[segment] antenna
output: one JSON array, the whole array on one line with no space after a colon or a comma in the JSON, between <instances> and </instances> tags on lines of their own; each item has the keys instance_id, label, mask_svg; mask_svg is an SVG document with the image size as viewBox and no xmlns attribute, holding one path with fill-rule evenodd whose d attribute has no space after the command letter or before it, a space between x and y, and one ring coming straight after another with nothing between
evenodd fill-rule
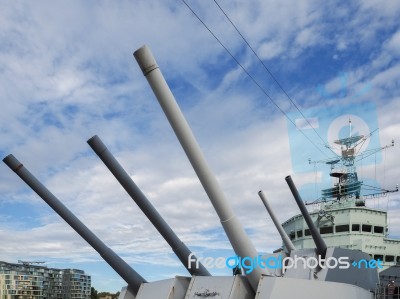
<instances>
[{"instance_id":1,"label":"antenna","mask_svg":"<svg viewBox=\"0 0 400 299\"><path fill-rule=\"evenodd\" d=\"M322 202L335 201L339 201L343 199L356 199L356 205L364 206L367 198L383 196L390 192L396 192L399 190L390 190L367 185L358 179L357 168L357 162L361 161L366 158L378 152L394 146L394 140L392 139L391 144L376 148L366 150L360 154L361 149L367 139L371 137L377 129L374 130L365 136L361 135L352 135L352 122L349 117L349 137L336 140L333 142L341 146L341 156L318 161L314 161L308 160L309 164L314 163L324 163L330 165L331 171L329 176L336 178L337 181L332 188L324 189L322 191L322 196L314 201L306 204L316 204ZM363 194L361 193L368 189L376 192L369 194Z\"/></svg>"},{"instance_id":2,"label":"antenna","mask_svg":"<svg viewBox=\"0 0 400 299\"><path fill-rule=\"evenodd\" d=\"M352 123L350 117L349 119L349 138L353 137L352 136Z\"/></svg>"}]
</instances>

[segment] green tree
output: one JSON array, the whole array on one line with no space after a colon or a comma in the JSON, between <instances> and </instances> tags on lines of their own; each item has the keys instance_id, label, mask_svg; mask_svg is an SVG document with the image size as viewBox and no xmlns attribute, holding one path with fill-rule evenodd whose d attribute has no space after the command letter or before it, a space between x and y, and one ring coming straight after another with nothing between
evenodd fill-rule
<instances>
[{"instance_id":1,"label":"green tree","mask_svg":"<svg viewBox=\"0 0 400 299\"><path fill-rule=\"evenodd\" d=\"M98 299L98 291L93 287L91 287L91 299Z\"/></svg>"}]
</instances>

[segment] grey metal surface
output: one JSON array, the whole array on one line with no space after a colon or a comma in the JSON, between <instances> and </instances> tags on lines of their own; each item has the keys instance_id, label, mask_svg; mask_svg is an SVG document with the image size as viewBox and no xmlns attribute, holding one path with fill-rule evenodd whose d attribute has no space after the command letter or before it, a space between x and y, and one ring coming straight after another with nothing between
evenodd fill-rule
<instances>
[{"instance_id":1,"label":"grey metal surface","mask_svg":"<svg viewBox=\"0 0 400 299\"><path fill-rule=\"evenodd\" d=\"M386 284L390 282L390 281L394 281L397 286L400 286L400 264L389 267L385 270L384 270L379 273L380 281L382 283Z\"/></svg>"},{"instance_id":2,"label":"grey metal surface","mask_svg":"<svg viewBox=\"0 0 400 299\"><path fill-rule=\"evenodd\" d=\"M262 255L260 255L260 258L265 262L261 263L264 264L268 265L269 271L270 269L271 276L280 277L283 275L283 268L276 265L279 264L279 260L283 259L289 256L289 254L284 251L277 251L279 252L270 253L266 253Z\"/></svg>"},{"instance_id":3,"label":"grey metal surface","mask_svg":"<svg viewBox=\"0 0 400 299\"><path fill-rule=\"evenodd\" d=\"M317 250L317 254L322 256L323 257L324 257L327 249L327 247L324 241L317 228L312 220L298 191L291 177L292 176L287 176L285 179L291 191L300 210L309 228L311 234L316 246Z\"/></svg>"},{"instance_id":4,"label":"grey metal surface","mask_svg":"<svg viewBox=\"0 0 400 299\"><path fill-rule=\"evenodd\" d=\"M120 293L118 297L118 299L136 299L136 296L129 290L128 286L122 288Z\"/></svg>"},{"instance_id":5,"label":"grey metal surface","mask_svg":"<svg viewBox=\"0 0 400 299\"><path fill-rule=\"evenodd\" d=\"M335 282L354 285L373 292L379 282L378 273L377 269L372 267L365 267L365 262L358 263L363 260L368 261L372 258L367 254L358 250L353 250L341 248L335 248L331 247L327 249L325 257L321 263L323 267L310 268L306 263L314 264L314 260L309 263L309 259L318 260L318 256L315 249L304 249L292 251L290 257L294 260L298 259L296 266L288 269L283 276L286 278L291 278L307 280L313 280ZM344 261L349 262L349 267L344 267ZM352 265L353 262L357 262L357 266Z\"/></svg>"},{"instance_id":6,"label":"grey metal surface","mask_svg":"<svg viewBox=\"0 0 400 299\"><path fill-rule=\"evenodd\" d=\"M314 273L317 273L319 269L312 269L306 266L306 263L305 263L300 260L297 265L296 267L291 268L287 269L283 276L287 278L292 278L309 280L313 280L314 278ZM312 248L308 249L304 249L296 250L291 252L290 256L293 260L296 257L300 257L306 259L306 260L310 258L318 258L315 248Z\"/></svg>"},{"instance_id":7,"label":"grey metal surface","mask_svg":"<svg viewBox=\"0 0 400 299\"><path fill-rule=\"evenodd\" d=\"M289 237L286 233L281 224L277 218L273 210L263 192L261 189L258 193L260 198L267 210L272 220L280 235L285 246L289 252L293 250L295 250L295 248Z\"/></svg>"},{"instance_id":8,"label":"grey metal surface","mask_svg":"<svg viewBox=\"0 0 400 299\"><path fill-rule=\"evenodd\" d=\"M70 211L33 175L12 155L9 155L3 159L4 163L12 170L30 187L58 214L85 240L93 247L114 270L127 282L132 293L136 294L141 284L147 281L141 276L116 254L109 248L92 232Z\"/></svg>"},{"instance_id":9,"label":"grey metal surface","mask_svg":"<svg viewBox=\"0 0 400 299\"><path fill-rule=\"evenodd\" d=\"M137 295L136 299L184 299L186 293L190 282L191 278L187 277L177 276L175 278L146 283L141 285Z\"/></svg>"},{"instance_id":10,"label":"grey metal surface","mask_svg":"<svg viewBox=\"0 0 400 299\"><path fill-rule=\"evenodd\" d=\"M327 281L354 285L373 292L379 282L378 273L377 268L366 267L364 262L358 263L363 260L368 261L372 258L367 254L359 250L354 250L342 248L337 248L329 247L324 258L321 263L323 267L310 268L307 264L314 264L314 260L310 263L308 261L309 259L318 260L318 256L315 250L310 248L297 250L292 251L290 256L293 260L297 260L296 266L288 269L283 275L285 278L289 278L307 280ZM344 267L344 261L349 263L349 267ZM353 262L357 262L357 266L352 265Z\"/></svg>"},{"instance_id":11,"label":"grey metal surface","mask_svg":"<svg viewBox=\"0 0 400 299\"><path fill-rule=\"evenodd\" d=\"M334 282L338 282L356 285L372 292L375 291L376 287L379 282L379 278L377 268L370 267L366 268L364 263L360 263L360 267L351 265L348 269L342 269L338 267L331 269L327 267L321 270L317 275L318 279L328 281ZM326 255L326 260L329 257L336 258L337 260L342 257L348 257L350 263L355 262L357 263L362 260L370 261L372 259L368 254L358 250L353 250L342 248L328 248Z\"/></svg>"},{"instance_id":12,"label":"grey metal surface","mask_svg":"<svg viewBox=\"0 0 400 299\"><path fill-rule=\"evenodd\" d=\"M236 276L203 277L198 277L194 276L191 281L185 297L185 299L190 299L195 298L199 299L203 298L222 299L253 299L255 294L246 277L241 275L234 275Z\"/></svg>"},{"instance_id":13,"label":"grey metal surface","mask_svg":"<svg viewBox=\"0 0 400 299\"><path fill-rule=\"evenodd\" d=\"M241 225L224 195L201 150L171 91L168 86L150 50L147 46L143 46L133 54L136 59L164 112L185 152L220 219L221 223L236 254L241 257L256 257L258 254L254 246ZM250 283L255 291L257 287L261 274L269 275L269 272L265 269L257 268L248 275Z\"/></svg>"},{"instance_id":14,"label":"grey metal surface","mask_svg":"<svg viewBox=\"0 0 400 299\"><path fill-rule=\"evenodd\" d=\"M289 278L271 277L263 276L260 281L260 284L256 294L255 299L291 299L295 298L304 299L339 299L373 299L374 297L373 293L357 286L340 283L314 280L308 280Z\"/></svg>"},{"instance_id":15,"label":"grey metal surface","mask_svg":"<svg viewBox=\"0 0 400 299\"><path fill-rule=\"evenodd\" d=\"M205 276L209 276L210 274L204 266L192 254L190 266L188 263L189 257L192 253L188 247L184 244L162 217L125 170L108 149L99 137L95 135L87 141L90 146L103 162L114 176L151 222L171 247L174 252L191 275ZM198 267L196 267L196 263L198 263Z\"/></svg>"}]
</instances>

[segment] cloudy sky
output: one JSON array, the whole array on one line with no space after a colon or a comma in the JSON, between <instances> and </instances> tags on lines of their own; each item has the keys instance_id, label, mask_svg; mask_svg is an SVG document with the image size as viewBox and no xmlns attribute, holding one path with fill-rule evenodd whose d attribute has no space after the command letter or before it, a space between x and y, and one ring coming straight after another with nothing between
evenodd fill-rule
<instances>
[{"instance_id":1,"label":"cloudy sky","mask_svg":"<svg viewBox=\"0 0 400 299\"><path fill-rule=\"evenodd\" d=\"M372 0L354 1L217 1L257 54L257 58L214 1L186 1L235 59L224 49L182 1L2 1L0 13L0 158L12 153L97 235L149 281L188 274L168 246L85 142L97 133L175 231L198 256L228 256L233 253L215 212L132 55L144 43L150 47L167 80L227 198L259 251L269 252L280 246L281 242L257 195L262 188L282 221L298 213L284 179L290 173L307 200L316 200L321 187L330 187L325 164L307 162L325 160L335 154L324 145L336 138L348 136L348 117L353 121L353 133L366 134L379 128L362 151L385 145L400 138L400 2ZM45 261L49 267L81 268L92 276L92 284L99 290L118 291L126 284L87 243L83 240L5 165L0 163L0 260L15 262L19 260ZM362 161L359 172L370 184L393 190L400 176L399 147L395 146ZM387 197L368 201L368 205L389 210L390 237L400 237L399 196L395 193ZM209 270L213 273L230 275L230 270Z\"/></svg>"}]
</instances>

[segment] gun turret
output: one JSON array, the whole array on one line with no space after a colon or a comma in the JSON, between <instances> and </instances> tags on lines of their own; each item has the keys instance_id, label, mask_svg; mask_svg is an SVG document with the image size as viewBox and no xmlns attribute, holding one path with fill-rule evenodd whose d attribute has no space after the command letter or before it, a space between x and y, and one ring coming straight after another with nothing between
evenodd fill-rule
<instances>
[{"instance_id":1,"label":"gun turret","mask_svg":"<svg viewBox=\"0 0 400 299\"><path fill-rule=\"evenodd\" d=\"M114 176L151 222L171 247L174 252L191 275L204 276L209 276L210 274L206 269L196 258L189 249L179 238L158 212L147 198L137 186L131 178L97 135L95 135L87 141L90 146L103 162ZM190 266L188 263L190 260ZM196 265L197 262L198 268Z\"/></svg>"},{"instance_id":2,"label":"gun turret","mask_svg":"<svg viewBox=\"0 0 400 299\"><path fill-rule=\"evenodd\" d=\"M154 93L177 137L196 173L219 217L222 225L234 250L238 256L243 257L254 258L258 256L256 249L247 235L224 195L215 177L207 163L203 154L191 130L178 105L159 68L150 50L147 46L143 46L134 53L135 58ZM257 289L258 283L262 274L267 275L271 275L267 269L256 268L248 276L249 281L254 291Z\"/></svg>"},{"instance_id":3,"label":"gun turret","mask_svg":"<svg viewBox=\"0 0 400 299\"><path fill-rule=\"evenodd\" d=\"M92 246L113 269L128 283L130 292L131 291L135 296L139 289L141 284L147 282L144 278L133 269L113 251L108 247L91 231L69 210L33 175L12 155L9 155L2 160L12 170L34 191L61 217L86 241Z\"/></svg>"},{"instance_id":4,"label":"gun turret","mask_svg":"<svg viewBox=\"0 0 400 299\"><path fill-rule=\"evenodd\" d=\"M287 176L285 179L290 189L303 216L309 228L312 237L316 246L317 250L317 254L324 258L326 253L327 247L327 246L314 223L311 218L300 195L297 190L296 186L295 186L291 176Z\"/></svg>"},{"instance_id":5,"label":"gun turret","mask_svg":"<svg viewBox=\"0 0 400 299\"><path fill-rule=\"evenodd\" d=\"M278 220L269 203L262 190L261 192L261 189L258 193L272 220L279 233L286 248L289 252L293 250L295 250L295 248L289 237L284 230L281 224Z\"/></svg>"}]
</instances>

